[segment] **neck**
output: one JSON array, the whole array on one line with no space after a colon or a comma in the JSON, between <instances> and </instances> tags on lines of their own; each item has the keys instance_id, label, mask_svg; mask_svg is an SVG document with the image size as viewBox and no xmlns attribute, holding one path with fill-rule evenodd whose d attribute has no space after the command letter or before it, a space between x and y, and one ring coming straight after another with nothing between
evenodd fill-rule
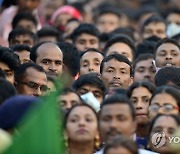
<instances>
[{"instance_id":1,"label":"neck","mask_svg":"<svg viewBox=\"0 0 180 154\"><path fill-rule=\"evenodd\" d=\"M142 124L144 125L139 125L138 124L136 133L138 137L146 137L148 133L148 125L146 124Z\"/></svg>"},{"instance_id":2,"label":"neck","mask_svg":"<svg viewBox=\"0 0 180 154\"><path fill-rule=\"evenodd\" d=\"M86 154L93 154L94 152L94 142L83 142L85 143L80 142L76 142L70 141L69 144L69 154L81 154L79 153Z\"/></svg>"}]
</instances>

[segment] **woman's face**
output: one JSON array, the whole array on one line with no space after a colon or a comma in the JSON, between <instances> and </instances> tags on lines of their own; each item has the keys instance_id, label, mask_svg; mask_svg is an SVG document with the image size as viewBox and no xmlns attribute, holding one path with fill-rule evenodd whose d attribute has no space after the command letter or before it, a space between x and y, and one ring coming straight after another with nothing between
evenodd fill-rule
<instances>
[{"instance_id":1,"label":"woman's face","mask_svg":"<svg viewBox=\"0 0 180 154\"><path fill-rule=\"evenodd\" d=\"M136 117L138 124L146 124L148 121L148 111L150 100L152 95L150 91L147 88L143 87L138 87L133 90L130 98L133 104L136 111Z\"/></svg>"},{"instance_id":2,"label":"woman's face","mask_svg":"<svg viewBox=\"0 0 180 154\"><path fill-rule=\"evenodd\" d=\"M68 120L67 118L66 131L67 135L70 142L81 142L90 141L94 141L95 138L98 134L98 124L96 116L93 111L89 108L85 106L78 106L73 109L69 115Z\"/></svg>"},{"instance_id":3,"label":"woman's face","mask_svg":"<svg viewBox=\"0 0 180 154\"><path fill-rule=\"evenodd\" d=\"M164 116L159 117L155 122L153 127L152 128L150 135L150 140L152 139L152 141L150 141L149 140L151 150L155 151L156 152L163 153L170 152L169 145L168 147L169 140L168 138L172 136L175 132L178 127L177 123L176 122L172 117L164 115ZM162 138L161 142L159 144L163 143L161 147L155 147L152 143L153 140L154 143L153 136L154 135L156 134L154 133L162 133L166 136L162 137Z\"/></svg>"},{"instance_id":4,"label":"woman's face","mask_svg":"<svg viewBox=\"0 0 180 154\"><path fill-rule=\"evenodd\" d=\"M149 114L150 118L152 118L156 116L158 114L173 114L178 115L179 113L179 108L177 104L177 102L174 97L173 98L170 94L166 93L163 93L155 95L151 101L151 104L149 108Z\"/></svg>"}]
</instances>

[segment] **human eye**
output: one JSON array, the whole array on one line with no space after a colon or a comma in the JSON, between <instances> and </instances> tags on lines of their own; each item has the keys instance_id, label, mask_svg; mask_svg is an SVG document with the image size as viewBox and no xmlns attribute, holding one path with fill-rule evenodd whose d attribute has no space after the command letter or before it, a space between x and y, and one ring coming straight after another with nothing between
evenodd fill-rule
<instances>
[{"instance_id":1,"label":"human eye","mask_svg":"<svg viewBox=\"0 0 180 154\"><path fill-rule=\"evenodd\" d=\"M72 118L71 117L70 122L74 123L78 121L78 119L76 118Z\"/></svg>"},{"instance_id":2,"label":"human eye","mask_svg":"<svg viewBox=\"0 0 180 154\"><path fill-rule=\"evenodd\" d=\"M125 70L121 70L122 75L123 74L127 74L127 71Z\"/></svg>"},{"instance_id":3,"label":"human eye","mask_svg":"<svg viewBox=\"0 0 180 154\"><path fill-rule=\"evenodd\" d=\"M137 99L136 98L132 98L131 101L134 105L135 104L137 103Z\"/></svg>"},{"instance_id":4,"label":"human eye","mask_svg":"<svg viewBox=\"0 0 180 154\"><path fill-rule=\"evenodd\" d=\"M99 60L98 62L97 60L95 63L96 66L99 66L100 64Z\"/></svg>"},{"instance_id":5,"label":"human eye","mask_svg":"<svg viewBox=\"0 0 180 154\"><path fill-rule=\"evenodd\" d=\"M50 64L49 63L49 60L44 60L46 59L42 60L42 63L46 65Z\"/></svg>"},{"instance_id":6,"label":"human eye","mask_svg":"<svg viewBox=\"0 0 180 154\"><path fill-rule=\"evenodd\" d=\"M79 40L78 43L83 45L84 43L85 45L85 41L83 40Z\"/></svg>"},{"instance_id":7,"label":"human eye","mask_svg":"<svg viewBox=\"0 0 180 154\"><path fill-rule=\"evenodd\" d=\"M106 70L108 71L107 72L111 73L115 71L111 68L110 68Z\"/></svg>"},{"instance_id":8,"label":"human eye","mask_svg":"<svg viewBox=\"0 0 180 154\"><path fill-rule=\"evenodd\" d=\"M84 62L82 66L85 67L89 66L88 65L88 62Z\"/></svg>"},{"instance_id":9,"label":"human eye","mask_svg":"<svg viewBox=\"0 0 180 154\"><path fill-rule=\"evenodd\" d=\"M100 98L101 96L102 95L98 92L94 92L96 93L93 93L96 98Z\"/></svg>"},{"instance_id":10,"label":"human eye","mask_svg":"<svg viewBox=\"0 0 180 154\"><path fill-rule=\"evenodd\" d=\"M173 106L170 104L166 104L162 107L164 107L165 111L169 112L169 111L173 110Z\"/></svg>"},{"instance_id":11,"label":"human eye","mask_svg":"<svg viewBox=\"0 0 180 154\"><path fill-rule=\"evenodd\" d=\"M145 70L145 69L141 67L137 69L137 72L143 73Z\"/></svg>"},{"instance_id":12,"label":"human eye","mask_svg":"<svg viewBox=\"0 0 180 154\"><path fill-rule=\"evenodd\" d=\"M8 77L13 76L13 72L11 71L5 71L5 75Z\"/></svg>"},{"instance_id":13,"label":"human eye","mask_svg":"<svg viewBox=\"0 0 180 154\"><path fill-rule=\"evenodd\" d=\"M106 122L110 122L111 120L110 116L104 116L102 119L102 121Z\"/></svg>"},{"instance_id":14,"label":"human eye","mask_svg":"<svg viewBox=\"0 0 180 154\"><path fill-rule=\"evenodd\" d=\"M92 44L96 44L96 40L91 40L90 43Z\"/></svg>"},{"instance_id":15,"label":"human eye","mask_svg":"<svg viewBox=\"0 0 180 154\"><path fill-rule=\"evenodd\" d=\"M164 51L160 51L158 55L161 56L166 56L166 52Z\"/></svg>"},{"instance_id":16,"label":"human eye","mask_svg":"<svg viewBox=\"0 0 180 154\"><path fill-rule=\"evenodd\" d=\"M163 130L163 128L161 127L155 127L152 132L156 133L164 131Z\"/></svg>"},{"instance_id":17,"label":"human eye","mask_svg":"<svg viewBox=\"0 0 180 154\"><path fill-rule=\"evenodd\" d=\"M150 99L148 97L144 97L146 98L143 98L143 102L148 103L149 103Z\"/></svg>"},{"instance_id":18,"label":"human eye","mask_svg":"<svg viewBox=\"0 0 180 154\"><path fill-rule=\"evenodd\" d=\"M126 120L125 116L121 115L120 115L117 117L118 121L125 121Z\"/></svg>"},{"instance_id":19,"label":"human eye","mask_svg":"<svg viewBox=\"0 0 180 154\"><path fill-rule=\"evenodd\" d=\"M54 64L58 65L62 65L62 61L58 61L60 60L54 62L56 63Z\"/></svg>"},{"instance_id":20,"label":"human eye","mask_svg":"<svg viewBox=\"0 0 180 154\"><path fill-rule=\"evenodd\" d=\"M87 117L86 120L88 122L92 122L93 120L93 118L89 117Z\"/></svg>"},{"instance_id":21,"label":"human eye","mask_svg":"<svg viewBox=\"0 0 180 154\"><path fill-rule=\"evenodd\" d=\"M175 51L174 50L171 54L173 55L171 56L178 56L178 53Z\"/></svg>"},{"instance_id":22,"label":"human eye","mask_svg":"<svg viewBox=\"0 0 180 154\"><path fill-rule=\"evenodd\" d=\"M27 82L27 84L30 88L35 89L37 89L39 85L35 83L30 81L31 82Z\"/></svg>"},{"instance_id":23,"label":"human eye","mask_svg":"<svg viewBox=\"0 0 180 154\"><path fill-rule=\"evenodd\" d=\"M40 90L45 92L50 89L45 85L42 85L40 88Z\"/></svg>"}]
</instances>

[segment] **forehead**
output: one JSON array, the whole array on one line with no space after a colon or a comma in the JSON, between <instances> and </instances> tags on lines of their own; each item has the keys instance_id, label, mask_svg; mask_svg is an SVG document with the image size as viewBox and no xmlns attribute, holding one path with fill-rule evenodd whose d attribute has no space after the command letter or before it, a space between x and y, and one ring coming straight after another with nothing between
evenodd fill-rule
<instances>
[{"instance_id":1,"label":"forehead","mask_svg":"<svg viewBox=\"0 0 180 154\"><path fill-rule=\"evenodd\" d=\"M137 61L135 68L144 67L149 67L154 66L152 64L153 58L150 58L146 60L142 60L138 62Z\"/></svg>"},{"instance_id":2,"label":"forehead","mask_svg":"<svg viewBox=\"0 0 180 154\"><path fill-rule=\"evenodd\" d=\"M144 29L145 27L145 29L147 28L150 29L148 28L155 29L159 29L160 28L165 29L166 27L165 23L161 22L150 22L149 24L145 25Z\"/></svg>"},{"instance_id":3,"label":"forehead","mask_svg":"<svg viewBox=\"0 0 180 154\"><path fill-rule=\"evenodd\" d=\"M3 62L0 61L0 68L3 70L11 70L8 65Z\"/></svg>"},{"instance_id":4,"label":"forehead","mask_svg":"<svg viewBox=\"0 0 180 154\"><path fill-rule=\"evenodd\" d=\"M80 34L77 38L77 40L82 40L80 39L85 40L97 40L99 39L95 36L87 33L84 33Z\"/></svg>"},{"instance_id":5,"label":"forehead","mask_svg":"<svg viewBox=\"0 0 180 154\"><path fill-rule=\"evenodd\" d=\"M28 40L26 39L30 40L34 40L33 39L30 35L26 34L21 34L23 35L16 35L15 38L17 40Z\"/></svg>"},{"instance_id":6,"label":"forehead","mask_svg":"<svg viewBox=\"0 0 180 154\"><path fill-rule=\"evenodd\" d=\"M157 49L157 53L159 51L165 50L163 51L172 50L179 51L180 53L180 49L178 48L179 47L172 43L165 43L161 44Z\"/></svg>"},{"instance_id":7,"label":"forehead","mask_svg":"<svg viewBox=\"0 0 180 154\"><path fill-rule=\"evenodd\" d=\"M119 16L113 13L108 12L106 13L101 14L98 18L99 20L103 18L103 19L110 20L115 19L115 17L118 21L119 17Z\"/></svg>"},{"instance_id":8,"label":"forehead","mask_svg":"<svg viewBox=\"0 0 180 154\"><path fill-rule=\"evenodd\" d=\"M68 93L60 95L60 99L62 100L63 99L75 99L79 100L79 97L76 93L72 92L68 92Z\"/></svg>"},{"instance_id":9,"label":"forehead","mask_svg":"<svg viewBox=\"0 0 180 154\"><path fill-rule=\"evenodd\" d=\"M103 91L101 89L94 85L90 84L86 84L77 89L79 90L83 89L89 91Z\"/></svg>"},{"instance_id":10,"label":"forehead","mask_svg":"<svg viewBox=\"0 0 180 154\"><path fill-rule=\"evenodd\" d=\"M94 58L102 60L103 58L102 54L99 53L94 51L90 51L86 53L81 57L81 60L88 60L92 58L94 59Z\"/></svg>"},{"instance_id":11,"label":"forehead","mask_svg":"<svg viewBox=\"0 0 180 154\"><path fill-rule=\"evenodd\" d=\"M62 60L62 56L63 56L62 52L59 48L59 47L53 44L45 44L41 45L37 50L37 53L38 57L45 58L49 58L51 59L52 57L57 59L61 58L59 59Z\"/></svg>"},{"instance_id":12,"label":"forehead","mask_svg":"<svg viewBox=\"0 0 180 154\"><path fill-rule=\"evenodd\" d=\"M131 116L130 108L128 104L120 104L120 102L116 102L116 103L105 105L101 110L101 116L115 116L120 115Z\"/></svg>"},{"instance_id":13,"label":"forehead","mask_svg":"<svg viewBox=\"0 0 180 154\"><path fill-rule=\"evenodd\" d=\"M114 69L119 69L123 68L126 69L130 69L130 67L127 63L123 62L121 62L115 59L112 59L106 62L104 62L104 69L108 68L109 67L116 68Z\"/></svg>"},{"instance_id":14,"label":"forehead","mask_svg":"<svg viewBox=\"0 0 180 154\"><path fill-rule=\"evenodd\" d=\"M152 95L151 93L147 88L143 87L138 87L134 89L133 89L131 97L135 96L134 97L137 95L140 96L145 96L149 95L147 96Z\"/></svg>"},{"instance_id":15,"label":"forehead","mask_svg":"<svg viewBox=\"0 0 180 154\"><path fill-rule=\"evenodd\" d=\"M158 126L165 127L175 127L176 128L177 127L177 123L176 122L172 117L168 116L162 116L158 118L154 124L153 128L156 127L160 127Z\"/></svg>"},{"instance_id":16,"label":"forehead","mask_svg":"<svg viewBox=\"0 0 180 154\"><path fill-rule=\"evenodd\" d=\"M70 114L69 117L72 117L70 116L74 117L74 115L82 116L83 115L91 115L95 117L96 116L94 112L92 111L93 110L86 106L78 106L72 109Z\"/></svg>"}]
</instances>

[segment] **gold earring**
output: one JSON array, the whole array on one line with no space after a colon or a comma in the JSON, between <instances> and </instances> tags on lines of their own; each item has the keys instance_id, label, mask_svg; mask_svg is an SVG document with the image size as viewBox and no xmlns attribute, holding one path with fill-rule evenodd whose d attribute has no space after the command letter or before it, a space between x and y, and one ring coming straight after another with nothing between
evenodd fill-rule
<instances>
[{"instance_id":1,"label":"gold earring","mask_svg":"<svg viewBox=\"0 0 180 154\"><path fill-rule=\"evenodd\" d=\"M95 149L99 149L100 145L100 140L99 136L96 136L95 139Z\"/></svg>"}]
</instances>

